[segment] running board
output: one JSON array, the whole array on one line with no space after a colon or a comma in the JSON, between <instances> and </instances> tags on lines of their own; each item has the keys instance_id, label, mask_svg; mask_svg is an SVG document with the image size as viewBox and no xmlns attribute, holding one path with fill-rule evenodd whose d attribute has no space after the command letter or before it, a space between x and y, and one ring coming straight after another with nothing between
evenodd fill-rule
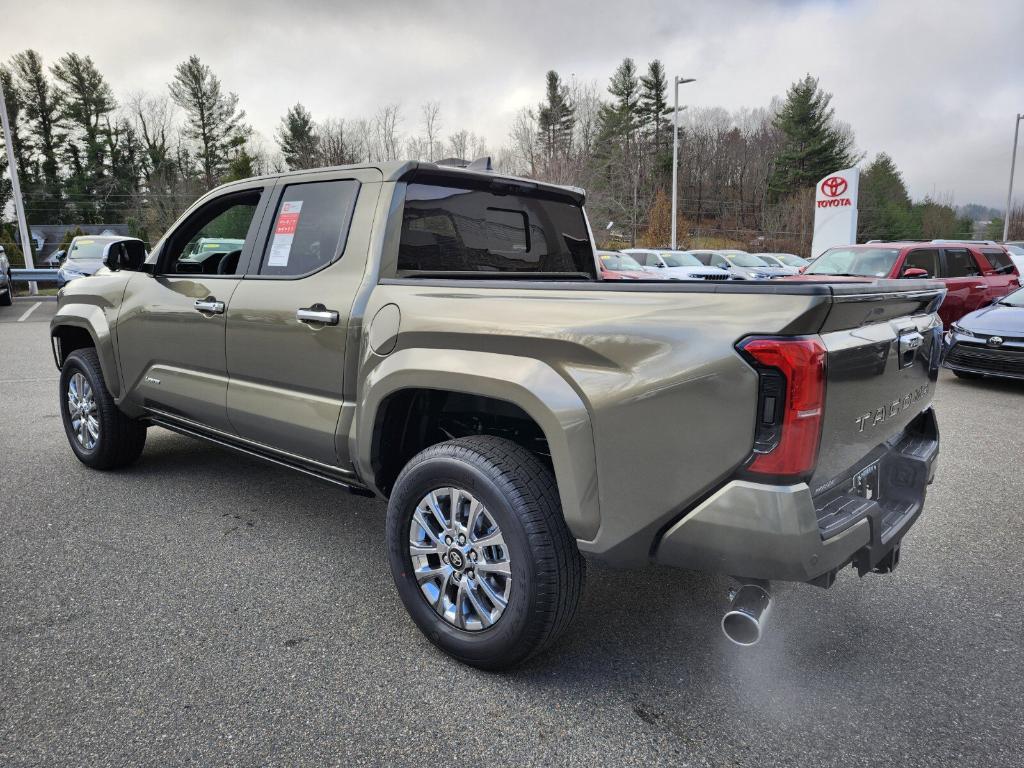
<instances>
[{"instance_id":1,"label":"running board","mask_svg":"<svg viewBox=\"0 0 1024 768\"><path fill-rule=\"evenodd\" d=\"M256 458L281 466L344 488L355 495L371 498L377 497L371 490L343 479L328 471L318 469L297 459L289 459L260 450L254 446L240 443L223 436L215 435L196 427L189 426L159 415L152 414L146 419L152 424L186 436L196 438Z\"/></svg>"}]
</instances>

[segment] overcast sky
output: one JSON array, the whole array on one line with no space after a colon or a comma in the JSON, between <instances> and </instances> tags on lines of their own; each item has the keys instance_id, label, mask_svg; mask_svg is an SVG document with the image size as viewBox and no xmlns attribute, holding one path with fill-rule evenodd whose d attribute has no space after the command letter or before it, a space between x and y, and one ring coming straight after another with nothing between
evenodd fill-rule
<instances>
[{"instance_id":1,"label":"overcast sky","mask_svg":"<svg viewBox=\"0 0 1024 768\"><path fill-rule=\"evenodd\" d=\"M207 0L36 2L1 0L7 52L32 46L50 62L70 49L91 55L120 96L137 89L164 92L176 64L194 52L213 68L228 89L237 92L253 126L269 139L286 107L301 100L317 118L370 116L384 102L404 104L403 131L416 131L419 104L429 99L441 102L444 133L466 127L486 136L492 148L502 146L515 111L542 99L544 73L553 67L565 77L599 81L602 87L622 57L632 56L642 69L653 58L661 58L670 73L699 78L683 88L682 101L698 106L762 106L807 71L820 77L823 87L833 92L837 115L854 128L858 149L871 155L883 149L894 157L915 197L932 194L954 197L954 203L978 202L1001 207L1005 202L1014 115L1024 111L1024 2L1020 0L887 0L681 2L669 0L626 0L469 2L386 0L353 3L342 0ZM1024 170L1022 176L1016 200L1024 199Z\"/></svg>"}]
</instances>

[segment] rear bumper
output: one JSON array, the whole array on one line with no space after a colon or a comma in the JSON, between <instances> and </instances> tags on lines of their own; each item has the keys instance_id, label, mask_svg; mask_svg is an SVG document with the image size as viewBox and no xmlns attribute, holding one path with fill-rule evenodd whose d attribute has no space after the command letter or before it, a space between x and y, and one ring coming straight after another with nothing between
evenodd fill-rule
<instances>
[{"instance_id":1,"label":"rear bumper","mask_svg":"<svg viewBox=\"0 0 1024 768\"><path fill-rule=\"evenodd\" d=\"M840 568L853 563L862 575L873 570L890 570L898 555L900 542L922 511L927 487L934 475L940 445L934 411L928 407L892 445L882 446L833 490L814 498L807 483L776 487L736 479L728 483L667 530L655 548L655 560L663 564L753 578L806 582L829 586ZM869 499L850 490L854 475L859 475L877 465L877 498Z\"/></svg>"}]
</instances>

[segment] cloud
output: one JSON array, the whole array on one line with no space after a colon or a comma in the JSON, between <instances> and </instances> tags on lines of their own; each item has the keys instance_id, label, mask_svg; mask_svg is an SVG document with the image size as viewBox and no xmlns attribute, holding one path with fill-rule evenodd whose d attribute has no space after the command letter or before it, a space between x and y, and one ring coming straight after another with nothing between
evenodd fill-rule
<instances>
[{"instance_id":1,"label":"cloud","mask_svg":"<svg viewBox=\"0 0 1024 768\"><path fill-rule=\"evenodd\" d=\"M659 57L671 72L699 78L685 89L683 99L697 106L763 106L806 72L814 73L833 94L837 115L853 127L859 148L870 155L883 150L893 155L914 195L955 195L955 201L1001 205L1007 180L1013 116L1024 109L1024 62L1019 45L1024 22L1024 5L1017 0L991 0L966 4L949 0L851 0L847 2L778 2L682 3L663 0L536 2L361 2L297 1L201 2L194 0L122 3L93 0L83 4L22 3L5 13L6 27L17 30L20 45L39 49L50 62L68 50L91 54L120 95L138 89L163 92L177 62L196 52L240 98L255 128L270 138L285 108L301 100L318 117L369 117L381 103L403 103L403 131L417 130L418 106L429 99L442 102L443 132L467 128L485 134L494 148L504 143L514 112L541 100L546 69L603 85L621 58L631 55L640 65Z\"/></svg>"}]
</instances>

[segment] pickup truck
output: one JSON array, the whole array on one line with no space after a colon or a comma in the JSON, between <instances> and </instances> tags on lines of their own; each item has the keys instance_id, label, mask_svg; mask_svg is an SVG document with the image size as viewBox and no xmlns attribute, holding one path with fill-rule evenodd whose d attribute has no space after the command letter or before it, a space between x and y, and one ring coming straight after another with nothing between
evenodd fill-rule
<instances>
[{"instance_id":1,"label":"pickup truck","mask_svg":"<svg viewBox=\"0 0 1024 768\"><path fill-rule=\"evenodd\" d=\"M935 468L939 437L931 402L939 364L942 327L935 314L945 291L933 282L909 280L833 284L811 281L601 281L581 190L499 175L491 170L393 161L248 179L214 189L188 209L147 255L138 241L111 246L104 270L63 287L51 327L64 429L77 459L100 471L124 467L139 458L151 425L188 434L388 501L382 533L398 593L413 620L431 642L465 663L488 669L511 667L550 643L566 628L579 604L587 558L626 568L656 563L736 576L739 588L722 624L731 639L747 645L759 639L774 579L829 587L845 565L863 574L893 570L905 535L919 515ZM242 241L197 261L187 258L202 238Z\"/></svg>"}]
</instances>

